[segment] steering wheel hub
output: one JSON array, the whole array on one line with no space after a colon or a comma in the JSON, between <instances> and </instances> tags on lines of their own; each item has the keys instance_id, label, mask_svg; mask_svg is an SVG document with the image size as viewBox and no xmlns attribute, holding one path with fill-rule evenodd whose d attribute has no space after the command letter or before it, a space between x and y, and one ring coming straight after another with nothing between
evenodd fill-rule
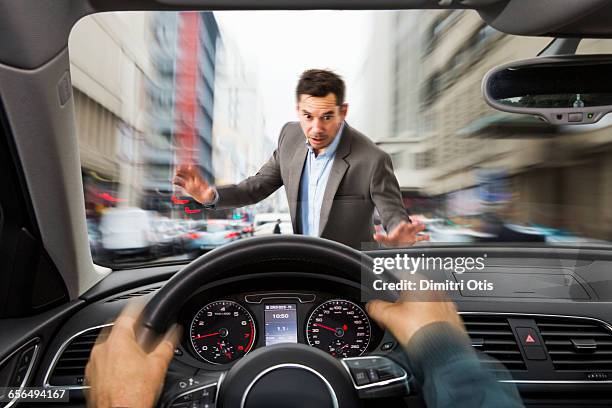
<instances>
[{"instance_id":1,"label":"steering wheel hub","mask_svg":"<svg viewBox=\"0 0 612 408\"><path fill-rule=\"evenodd\" d=\"M264 408L277 407L323 407L336 408L340 406L353 406L358 404L358 397L352 385L349 374L339 361L322 351L302 344L292 344L288 343L271 346L257 350L244 357L229 370L220 385L217 403L218 407Z\"/></svg>"}]
</instances>

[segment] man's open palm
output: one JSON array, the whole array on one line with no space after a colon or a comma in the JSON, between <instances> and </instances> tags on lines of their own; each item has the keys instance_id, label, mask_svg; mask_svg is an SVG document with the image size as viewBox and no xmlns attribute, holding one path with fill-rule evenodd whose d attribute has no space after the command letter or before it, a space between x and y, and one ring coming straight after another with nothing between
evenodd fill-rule
<instances>
[{"instance_id":1,"label":"man's open palm","mask_svg":"<svg viewBox=\"0 0 612 408\"><path fill-rule=\"evenodd\" d=\"M410 246L417 242L422 241L429 240L429 235L417 235L425 229L425 225L418 223L409 223L404 221L399 224L391 231L387 235L381 234L374 234L374 239L378 242L387 246Z\"/></svg>"},{"instance_id":2,"label":"man's open palm","mask_svg":"<svg viewBox=\"0 0 612 408\"><path fill-rule=\"evenodd\" d=\"M174 184L184 189L183 190L197 201L201 203L208 203L213 201L215 197L214 187L213 189L201 175L197 167L193 165L180 165L176 167L173 183Z\"/></svg>"}]
</instances>

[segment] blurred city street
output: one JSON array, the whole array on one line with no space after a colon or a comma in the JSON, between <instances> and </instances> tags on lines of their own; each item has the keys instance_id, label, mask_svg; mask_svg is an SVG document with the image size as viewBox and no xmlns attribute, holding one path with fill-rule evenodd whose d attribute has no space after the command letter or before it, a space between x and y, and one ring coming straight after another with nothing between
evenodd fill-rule
<instances>
[{"instance_id":1,"label":"blurred city street","mask_svg":"<svg viewBox=\"0 0 612 408\"><path fill-rule=\"evenodd\" d=\"M293 232L283 188L258 204L230 210L207 210L171 185L175 165L194 164L211 185L234 184L256 173L276 149L278 135L285 122L296 120L294 86L297 76L307 68L331 68L345 78L350 109L346 120L390 155L405 205L413 220L424 223L431 240L420 245L465 244L476 242L523 242L552 245L608 245L612 213L612 162L610 120L577 128L551 125L529 116L499 113L486 105L479 91L481 78L493 66L516 59L534 56L550 39L508 36L484 24L474 12L443 10L436 12L406 11L368 12L262 12L255 15L237 12L150 12L110 13L84 18L73 30L69 44L90 245L96 262L130 262L192 258L217 246L250 236ZM321 45L329 35L344 35L360 47L330 48L312 54L295 45L307 41ZM584 40L580 46L583 53L606 52L602 40ZM314 23L331 27L320 38L304 29ZM371 221L381 233L385 231L377 216ZM288 33L286 38L277 38L279 28Z\"/></svg>"}]
</instances>

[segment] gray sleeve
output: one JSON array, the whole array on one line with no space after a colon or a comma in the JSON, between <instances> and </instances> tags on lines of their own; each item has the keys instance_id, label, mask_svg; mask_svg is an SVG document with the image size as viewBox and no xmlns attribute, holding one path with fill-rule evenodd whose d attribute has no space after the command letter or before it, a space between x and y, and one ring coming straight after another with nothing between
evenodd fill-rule
<instances>
[{"instance_id":1,"label":"gray sleeve","mask_svg":"<svg viewBox=\"0 0 612 408\"><path fill-rule=\"evenodd\" d=\"M215 209L230 208L235 208L256 203L264 199L274 192L283 185L283 182L280 169L280 153L286 124L281 131L278 146L270 158L260 169L255 175L251 176L237 184L217 186L217 201L214 207Z\"/></svg>"},{"instance_id":2,"label":"gray sleeve","mask_svg":"<svg viewBox=\"0 0 612 408\"><path fill-rule=\"evenodd\" d=\"M436 408L446 407L515 408L524 407L521 398L513 384L499 382L511 378L503 366L499 365L496 371L487 371L481 364L477 354L473 349L466 334L444 322L430 324L420 329L413 337L406 348L413 374L421 384L424 399L428 408Z\"/></svg>"},{"instance_id":3,"label":"gray sleeve","mask_svg":"<svg viewBox=\"0 0 612 408\"><path fill-rule=\"evenodd\" d=\"M389 155L384 153L375 166L370 187L370 195L380 215L383 225L387 232L391 231L394 227L402 221L411 222L407 212L403 205L399 184L394 173L392 163Z\"/></svg>"}]
</instances>

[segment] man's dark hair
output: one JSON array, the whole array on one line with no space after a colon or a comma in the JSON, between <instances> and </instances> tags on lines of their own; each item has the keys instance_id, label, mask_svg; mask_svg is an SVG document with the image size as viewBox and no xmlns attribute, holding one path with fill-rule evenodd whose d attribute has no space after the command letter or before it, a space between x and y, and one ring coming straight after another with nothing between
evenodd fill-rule
<instances>
[{"instance_id":1,"label":"man's dark hair","mask_svg":"<svg viewBox=\"0 0 612 408\"><path fill-rule=\"evenodd\" d=\"M311 69L302 73L296 88L296 100L299 102L300 95L304 94L319 97L324 97L330 93L333 93L336 97L336 104L339 106L344 103L345 85L343 80L340 76L329 70Z\"/></svg>"}]
</instances>

